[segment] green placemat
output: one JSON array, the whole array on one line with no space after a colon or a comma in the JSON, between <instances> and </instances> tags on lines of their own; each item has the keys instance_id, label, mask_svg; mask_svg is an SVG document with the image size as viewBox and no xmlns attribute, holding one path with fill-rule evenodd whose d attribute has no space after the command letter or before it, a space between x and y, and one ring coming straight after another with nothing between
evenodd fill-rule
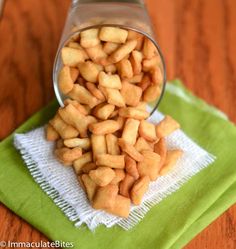
<instances>
[{"instance_id":1,"label":"green placemat","mask_svg":"<svg viewBox=\"0 0 236 249\"><path fill-rule=\"evenodd\" d=\"M117 226L109 229L102 226L92 233L84 226L76 229L52 201L39 187L32 178L23 163L19 154L12 145L12 135L0 143L0 199L4 204L47 236L52 240L70 241L74 243L74 248L85 249L93 248L102 249L116 249L127 248L132 249L155 248L159 249L176 248L181 248L199 232L236 201L236 155L235 151L236 145L236 129L234 125L226 120L224 115L192 95L178 81L167 87L166 93L160 107L161 112L170 114L180 122L183 130L195 141L211 153L217 156L216 162L202 171L185 184L177 191L150 210L142 221L130 231L125 231ZM46 122L55 112L57 105L55 101L36 114L20 127L16 132L25 132Z\"/></svg>"}]
</instances>

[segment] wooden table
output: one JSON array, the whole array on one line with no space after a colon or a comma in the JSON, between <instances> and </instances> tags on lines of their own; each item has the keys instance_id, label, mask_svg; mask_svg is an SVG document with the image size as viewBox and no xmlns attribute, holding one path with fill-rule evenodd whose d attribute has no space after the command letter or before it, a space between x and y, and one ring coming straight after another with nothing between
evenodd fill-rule
<instances>
[{"instance_id":1,"label":"wooden table","mask_svg":"<svg viewBox=\"0 0 236 249\"><path fill-rule=\"evenodd\" d=\"M155 27L159 42L165 55L169 80L178 77L182 79L189 88L197 95L224 111L232 121L236 122L236 45L236 0L148 0L147 4ZM4 138L29 117L52 99L54 95L51 78L53 61L69 4L70 0L6 0L0 23L0 121L1 125L0 134L0 139ZM185 247L187 249L232 249L236 248L236 205L226 212ZM43 235L1 204L0 209L0 240L23 241L32 241L47 240Z\"/></svg>"}]
</instances>

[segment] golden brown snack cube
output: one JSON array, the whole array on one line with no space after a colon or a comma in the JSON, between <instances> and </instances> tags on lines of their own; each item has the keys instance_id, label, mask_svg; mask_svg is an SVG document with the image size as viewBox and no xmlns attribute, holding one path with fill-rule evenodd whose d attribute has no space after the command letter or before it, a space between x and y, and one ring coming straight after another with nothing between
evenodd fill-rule
<instances>
[{"instance_id":1,"label":"golden brown snack cube","mask_svg":"<svg viewBox=\"0 0 236 249\"><path fill-rule=\"evenodd\" d=\"M116 176L115 171L108 167L97 167L99 168L90 171L89 174L90 178L99 186L105 186L109 184L115 177Z\"/></svg>"},{"instance_id":2,"label":"golden brown snack cube","mask_svg":"<svg viewBox=\"0 0 236 249\"><path fill-rule=\"evenodd\" d=\"M55 130L51 124L48 124L45 126L46 138L49 142L50 141L55 141L59 139L60 137L56 130Z\"/></svg>"},{"instance_id":3,"label":"golden brown snack cube","mask_svg":"<svg viewBox=\"0 0 236 249\"><path fill-rule=\"evenodd\" d=\"M79 133L75 128L68 124L64 122L58 114L57 113L53 119L49 121L50 124L63 139L72 138L77 137Z\"/></svg>"},{"instance_id":4,"label":"golden brown snack cube","mask_svg":"<svg viewBox=\"0 0 236 249\"><path fill-rule=\"evenodd\" d=\"M143 100L146 102L152 102L156 100L160 97L161 93L161 89L160 86L155 84L156 85L151 85L147 87L143 94Z\"/></svg>"},{"instance_id":5,"label":"golden brown snack cube","mask_svg":"<svg viewBox=\"0 0 236 249\"><path fill-rule=\"evenodd\" d=\"M87 117L86 117L77 110L73 105L69 104L63 108L59 108L58 112L63 121L76 128L79 132L80 136L85 137L87 137L87 130L88 126L87 121Z\"/></svg>"},{"instance_id":6,"label":"golden brown snack cube","mask_svg":"<svg viewBox=\"0 0 236 249\"><path fill-rule=\"evenodd\" d=\"M155 125L145 120L143 120L140 122L139 131L140 136L151 142L155 142L157 139Z\"/></svg>"},{"instance_id":7,"label":"golden brown snack cube","mask_svg":"<svg viewBox=\"0 0 236 249\"><path fill-rule=\"evenodd\" d=\"M80 174L82 171L83 166L92 161L92 153L90 152L88 152L86 153L81 156L76 160L74 161L73 166L76 173L76 174Z\"/></svg>"},{"instance_id":8,"label":"golden brown snack cube","mask_svg":"<svg viewBox=\"0 0 236 249\"><path fill-rule=\"evenodd\" d=\"M122 45L110 55L109 60L112 63L116 63L120 61L125 58L128 54L134 50L137 44L137 41L135 40L131 40L129 41L128 41L124 44Z\"/></svg>"},{"instance_id":9,"label":"golden brown snack cube","mask_svg":"<svg viewBox=\"0 0 236 249\"><path fill-rule=\"evenodd\" d=\"M143 92L152 84L151 79L149 74L144 74L144 75L140 83L138 83L138 85L142 90Z\"/></svg>"},{"instance_id":10,"label":"golden brown snack cube","mask_svg":"<svg viewBox=\"0 0 236 249\"><path fill-rule=\"evenodd\" d=\"M171 151L167 151L166 159L162 168L160 171L160 175L165 175L169 173L169 172L173 170L173 169L176 164L176 163L181 156L182 156L183 152L182 150L169 150Z\"/></svg>"},{"instance_id":11,"label":"golden brown snack cube","mask_svg":"<svg viewBox=\"0 0 236 249\"><path fill-rule=\"evenodd\" d=\"M129 29L128 34L127 40L135 40L137 41L137 45L136 45L135 49L139 51L142 49L143 45L144 36L142 34L132 30L130 30Z\"/></svg>"},{"instance_id":12,"label":"golden brown snack cube","mask_svg":"<svg viewBox=\"0 0 236 249\"><path fill-rule=\"evenodd\" d=\"M131 78L129 80L130 83L137 84L141 82L144 74L142 73L144 72L141 73L137 75L135 75Z\"/></svg>"},{"instance_id":13,"label":"golden brown snack cube","mask_svg":"<svg viewBox=\"0 0 236 249\"><path fill-rule=\"evenodd\" d=\"M98 39L99 30L94 28L95 29L88 29L84 31L83 30L80 34L80 45L85 48L88 48L93 47L99 44L100 42L99 37Z\"/></svg>"},{"instance_id":14,"label":"golden brown snack cube","mask_svg":"<svg viewBox=\"0 0 236 249\"><path fill-rule=\"evenodd\" d=\"M105 44L104 42L103 48L104 52L109 55L113 53L113 52L121 45L116 43L110 42L106 42Z\"/></svg>"},{"instance_id":15,"label":"golden brown snack cube","mask_svg":"<svg viewBox=\"0 0 236 249\"><path fill-rule=\"evenodd\" d=\"M99 70L96 65L96 64L90 61L85 61L87 62L82 62L78 64L79 71L80 73L86 81L95 83L96 82L98 78Z\"/></svg>"},{"instance_id":16,"label":"golden brown snack cube","mask_svg":"<svg viewBox=\"0 0 236 249\"><path fill-rule=\"evenodd\" d=\"M162 167L165 162L167 153L167 149L166 145L165 138L160 138L160 139L154 146L154 152L160 155L161 158L160 163L160 167Z\"/></svg>"},{"instance_id":17,"label":"golden brown snack cube","mask_svg":"<svg viewBox=\"0 0 236 249\"><path fill-rule=\"evenodd\" d=\"M92 203L92 207L95 209L108 209L113 207L115 203L115 199L118 193L118 186L116 185L111 185L111 184L103 187L99 187L97 190Z\"/></svg>"},{"instance_id":18,"label":"golden brown snack cube","mask_svg":"<svg viewBox=\"0 0 236 249\"><path fill-rule=\"evenodd\" d=\"M94 115L98 118L102 120L107 120L113 112L115 110L115 106L110 104L103 104L100 106L95 107L94 111L93 112Z\"/></svg>"},{"instance_id":19,"label":"golden brown snack cube","mask_svg":"<svg viewBox=\"0 0 236 249\"><path fill-rule=\"evenodd\" d=\"M125 101L123 97L118 89L106 88L105 90L107 95L107 99L108 103L114 105L118 107L124 107L125 105Z\"/></svg>"},{"instance_id":20,"label":"golden brown snack cube","mask_svg":"<svg viewBox=\"0 0 236 249\"><path fill-rule=\"evenodd\" d=\"M122 59L117 65L119 73L122 79L127 78L128 78L128 79L133 77L133 71L131 63L128 59Z\"/></svg>"},{"instance_id":21,"label":"golden brown snack cube","mask_svg":"<svg viewBox=\"0 0 236 249\"><path fill-rule=\"evenodd\" d=\"M139 120L141 120L145 119L149 117L149 113L148 112L137 108L131 107L127 107L125 108L121 108L119 111L119 115L126 118L131 118Z\"/></svg>"},{"instance_id":22,"label":"golden brown snack cube","mask_svg":"<svg viewBox=\"0 0 236 249\"><path fill-rule=\"evenodd\" d=\"M104 73L106 72L101 71L99 74L98 79L100 87L101 86L108 88L121 89L121 87L122 87L120 78L118 74L112 74L114 75L108 74Z\"/></svg>"},{"instance_id":23,"label":"golden brown snack cube","mask_svg":"<svg viewBox=\"0 0 236 249\"><path fill-rule=\"evenodd\" d=\"M111 207L104 210L114 215L126 218L128 218L130 210L130 203L131 205L130 199L125 197L121 195L117 195L115 198L114 205Z\"/></svg>"},{"instance_id":24,"label":"golden brown snack cube","mask_svg":"<svg viewBox=\"0 0 236 249\"><path fill-rule=\"evenodd\" d=\"M74 67L70 67L70 73L72 81L75 82L77 79L79 75L79 70L78 69Z\"/></svg>"},{"instance_id":25,"label":"golden brown snack cube","mask_svg":"<svg viewBox=\"0 0 236 249\"><path fill-rule=\"evenodd\" d=\"M96 169L97 167L97 165L93 162L88 162L90 163L86 163L82 168L82 172L86 174L87 174L92 170Z\"/></svg>"},{"instance_id":26,"label":"golden brown snack cube","mask_svg":"<svg viewBox=\"0 0 236 249\"><path fill-rule=\"evenodd\" d=\"M141 99L142 93L142 89L139 87L130 83L127 81L123 81L122 84L121 94L123 97L125 101L126 105L132 106L134 107L138 105Z\"/></svg>"},{"instance_id":27,"label":"golden brown snack cube","mask_svg":"<svg viewBox=\"0 0 236 249\"><path fill-rule=\"evenodd\" d=\"M125 167L124 155L113 155L105 154L101 154L96 156L96 163L97 165L106 166L111 168L122 169Z\"/></svg>"},{"instance_id":28,"label":"golden brown snack cube","mask_svg":"<svg viewBox=\"0 0 236 249\"><path fill-rule=\"evenodd\" d=\"M132 203L135 205L140 205L142 201L143 196L146 192L148 188L150 181L149 177L148 176L144 176L135 182L131 190L130 196L131 196Z\"/></svg>"},{"instance_id":29,"label":"golden brown snack cube","mask_svg":"<svg viewBox=\"0 0 236 249\"><path fill-rule=\"evenodd\" d=\"M64 66L59 73L58 80L58 84L60 91L64 94L65 94L69 93L72 89L74 85L74 82L71 76L71 72L69 66Z\"/></svg>"},{"instance_id":30,"label":"golden brown snack cube","mask_svg":"<svg viewBox=\"0 0 236 249\"><path fill-rule=\"evenodd\" d=\"M130 191L135 181L134 177L128 174L126 174L124 179L121 181L120 186L119 193L123 196L129 198L130 196Z\"/></svg>"},{"instance_id":31,"label":"golden brown snack cube","mask_svg":"<svg viewBox=\"0 0 236 249\"><path fill-rule=\"evenodd\" d=\"M122 135L122 139L126 142L132 145L134 145L136 142L136 140L138 133L140 122L140 121L133 119L127 119L125 123ZM155 127L154 128L155 130Z\"/></svg>"},{"instance_id":32,"label":"golden brown snack cube","mask_svg":"<svg viewBox=\"0 0 236 249\"><path fill-rule=\"evenodd\" d=\"M149 38L145 37L144 39L143 50L144 51L142 51L145 58L150 59L154 57L157 53L157 50L154 44Z\"/></svg>"},{"instance_id":33,"label":"golden brown snack cube","mask_svg":"<svg viewBox=\"0 0 236 249\"><path fill-rule=\"evenodd\" d=\"M79 63L84 61L85 60L83 52L77 49L67 47L63 47L61 51L62 61L64 65L72 67L76 67Z\"/></svg>"},{"instance_id":34,"label":"golden brown snack cube","mask_svg":"<svg viewBox=\"0 0 236 249\"><path fill-rule=\"evenodd\" d=\"M158 125L157 123L156 129L156 133L159 139L160 138L161 138L169 135L176 130L180 128L180 126L178 122L176 121L171 117L167 115Z\"/></svg>"},{"instance_id":35,"label":"golden brown snack cube","mask_svg":"<svg viewBox=\"0 0 236 249\"><path fill-rule=\"evenodd\" d=\"M136 180L139 178L139 173L137 169L137 164L135 160L128 155L125 155L125 168L126 172L130 175Z\"/></svg>"},{"instance_id":36,"label":"golden brown snack cube","mask_svg":"<svg viewBox=\"0 0 236 249\"><path fill-rule=\"evenodd\" d=\"M96 98L84 87L78 84L74 84L73 88L72 89L68 94L68 96L82 104L85 104L92 108L98 103Z\"/></svg>"},{"instance_id":37,"label":"golden brown snack cube","mask_svg":"<svg viewBox=\"0 0 236 249\"><path fill-rule=\"evenodd\" d=\"M151 73L152 83L160 85L162 82L163 84L163 77L160 67L157 67L151 71Z\"/></svg>"},{"instance_id":38,"label":"golden brown snack cube","mask_svg":"<svg viewBox=\"0 0 236 249\"><path fill-rule=\"evenodd\" d=\"M125 174L126 175L124 170L122 169L114 169L115 175L115 176L111 182L111 184L117 184L125 178Z\"/></svg>"},{"instance_id":39,"label":"golden brown snack cube","mask_svg":"<svg viewBox=\"0 0 236 249\"><path fill-rule=\"evenodd\" d=\"M155 56L150 59L144 59L142 62L143 68L142 66L143 72L150 72L160 66L160 56Z\"/></svg>"},{"instance_id":40,"label":"golden brown snack cube","mask_svg":"<svg viewBox=\"0 0 236 249\"><path fill-rule=\"evenodd\" d=\"M105 135L98 135L92 134L91 136L91 140L93 156L94 162L96 159L97 155L104 154L105 154L107 153L107 149Z\"/></svg>"},{"instance_id":41,"label":"golden brown snack cube","mask_svg":"<svg viewBox=\"0 0 236 249\"><path fill-rule=\"evenodd\" d=\"M136 150L139 152L146 150L154 151L153 150L151 146L143 137L139 137L137 140L136 144L135 145Z\"/></svg>"},{"instance_id":42,"label":"golden brown snack cube","mask_svg":"<svg viewBox=\"0 0 236 249\"><path fill-rule=\"evenodd\" d=\"M107 55L104 51L101 44L98 44L98 45L86 49L86 52L91 60L96 63L99 63L101 59L106 58L107 56Z\"/></svg>"},{"instance_id":43,"label":"golden brown snack cube","mask_svg":"<svg viewBox=\"0 0 236 249\"><path fill-rule=\"evenodd\" d=\"M114 120L107 120L103 121L91 124L90 126L89 124L89 130L94 134L99 135L103 135L111 133L113 133L118 130L119 130L120 126L118 122Z\"/></svg>"},{"instance_id":44,"label":"golden brown snack cube","mask_svg":"<svg viewBox=\"0 0 236 249\"><path fill-rule=\"evenodd\" d=\"M91 146L90 139L88 138L72 138L70 139L65 139L64 142L63 142L66 147L71 148L77 147L81 148L85 150L89 150Z\"/></svg>"},{"instance_id":45,"label":"golden brown snack cube","mask_svg":"<svg viewBox=\"0 0 236 249\"><path fill-rule=\"evenodd\" d=\"M140 162L139 161L137 166L140 177L141 176L147 176L149 177L151 181L153 181L157 179L160 168L160 162L161 158L160 157L157 153L150 151L144 151L140 152L142 153L144 159Z\"/></svg>"},{"instance_id":46,"label":"golden brown snack cube","mask_svg":"<svg viewBox=\"0 0 236 249\"><path fill-rule=\"evenodd\" d=\"M120 150L118 144L118 140L117 136L116 136L112 134L107 134L106 136L106 140L107 150L108 154L114 155L118 155L120 154Z\"/></svg>"},{"instance_id":47,"label":"golden brown snack cube","mask_svg":"<svg viewBox=\"0 0 236 249\"><path fill-rule=\"evenodd\" d=\"M128 31L127 30L116 27L102 27L100 31L99 36L100 40L108 42L119 43L125 43L128 35Z\"/></svg>"},{"instance_id":48,"label":"golden brown snack cube","mask_svg":"<svg viewBox=\"0 0 236 249\"><path fill-rule=\"evenodd\" d=\"M105 97L101 90L98 89L94 83L86 82L88 83L85 83L86 86L89 92L96 98L101 101L105 101Z\"/></svg>"},{"instance_id":49,"label":"golden brown snack cube","mask_svg":"<svg viewBox=\"0 0 236 249\"><path fill-rule=\"evenodd\" d=\"M134 76L135 75L137 75L141 73L142 71L142 64L143 54L140 52L136 50L135 50L133 51L132 51L131 55L130 60L132 67Z\"/></svg>"},{"instance_id":50,"label":"golden brown snack cube","mask_svg":"<svg viewBox=\"0 0 236 249\"><path fill-rule=\"evenodd\" d=\"M64 105L66 106L70 104L74 106L80 113L84 115L88 115L89 113L89 112L86 107L86 106L79 103L78 101L67 98L67 99L64 100Z\"/></svg>"},{"instance_id":51,"label":"golden brown snack cube","mask_svg":"<svg viewBox=\"0 0 236 249\"><path fill-rule=\"evenodd\" d=\"M60 148L55 150L55 155L57 156L60 161L65 162L72 162L79 158L82 154L82 149L77 147L78 148L73 148L71 149L64 147Z\"/></svg>"},{"instance_id":52,"label":"golden brown snack cube","mask_svg":"<svg viewBox=\"0 0 236 249\"><path fill-rule=\"evenodd\" d=\"M97 185L94 182L87 174L83 174L81 177L82 182L86 190L86 193L88 198L90 202L92 201L94 196L97 189Z\"/></svg>"},{"instance_id":53,"label":"golden brown snack cube","mask_svg":"<svg viewBox=\"0 0 236 249\"><path fill-rule=\"evenodd\" d=\"M139 162L143 160L144 159L143 155L136 150L134 146L128 143L127 143L122 139L118 139L118 144L123 152L125 152L136 161Z\"/></svg>"},{"instance_id":54,"label":"golden brown snack cube","mask_svg":"<svg viewBox=\"0 0 236 249\"><path fill-rule=\"evenodd\" d=\"M105 72L107 73L111 73L112 74L116 73L117 69L116 65L114 64L109 64L111 65L104 66Z\"/></svg>"}]
</instances>

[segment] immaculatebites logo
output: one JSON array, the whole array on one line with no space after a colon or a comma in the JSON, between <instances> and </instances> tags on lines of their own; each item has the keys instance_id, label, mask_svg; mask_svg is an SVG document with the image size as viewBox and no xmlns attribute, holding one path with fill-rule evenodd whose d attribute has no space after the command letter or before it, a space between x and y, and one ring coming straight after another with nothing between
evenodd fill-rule
<instances>
[{"instance_id":1,"label":"immaculatebites logo","mask_svg":"<svg viewBox=\"0 0 236 249\"><path fill-rule=\"evenodd\" d=\"M35 242L23 242L5 241L0 241L0 247L3 248L50 248L54 247L59 248L72 248L74 247L73 242L57 241L47 242L43 241Z\"/></svg>"}]
</instances>

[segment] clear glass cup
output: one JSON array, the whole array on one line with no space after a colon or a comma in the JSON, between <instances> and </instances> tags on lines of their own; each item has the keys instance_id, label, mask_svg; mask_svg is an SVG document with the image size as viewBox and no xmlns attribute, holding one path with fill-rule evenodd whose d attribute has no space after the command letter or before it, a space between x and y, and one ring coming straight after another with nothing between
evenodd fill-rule
<instances>
[{"instance_id":1,"label":"clear glass cup","mask_svg":"<svg viewBox=\"0 0 236 249\"><path fill-rule=\"evenodd\" d=\"M58 74L62 66L61 55L61 50L66 43L78 35L81 31L95 27L108 26L118 26L138 32L149 38L155 45L161 59L161 65L159 65L163 74L163 80L161 93L158 99L152 104L151 113L152 114L158 106L163 96L166 82L166 71L164 59L160 48L155 39L155 34L152 28L151 22L144 4L142 0L119 0L115 1L111 0L72 0L71 6L68 12L68 14L55 59L53 71L53 81L55 94L60 105L63 106L63 101L65 97L60 91L58 85Z\"/></svg>"}]
</instances>

